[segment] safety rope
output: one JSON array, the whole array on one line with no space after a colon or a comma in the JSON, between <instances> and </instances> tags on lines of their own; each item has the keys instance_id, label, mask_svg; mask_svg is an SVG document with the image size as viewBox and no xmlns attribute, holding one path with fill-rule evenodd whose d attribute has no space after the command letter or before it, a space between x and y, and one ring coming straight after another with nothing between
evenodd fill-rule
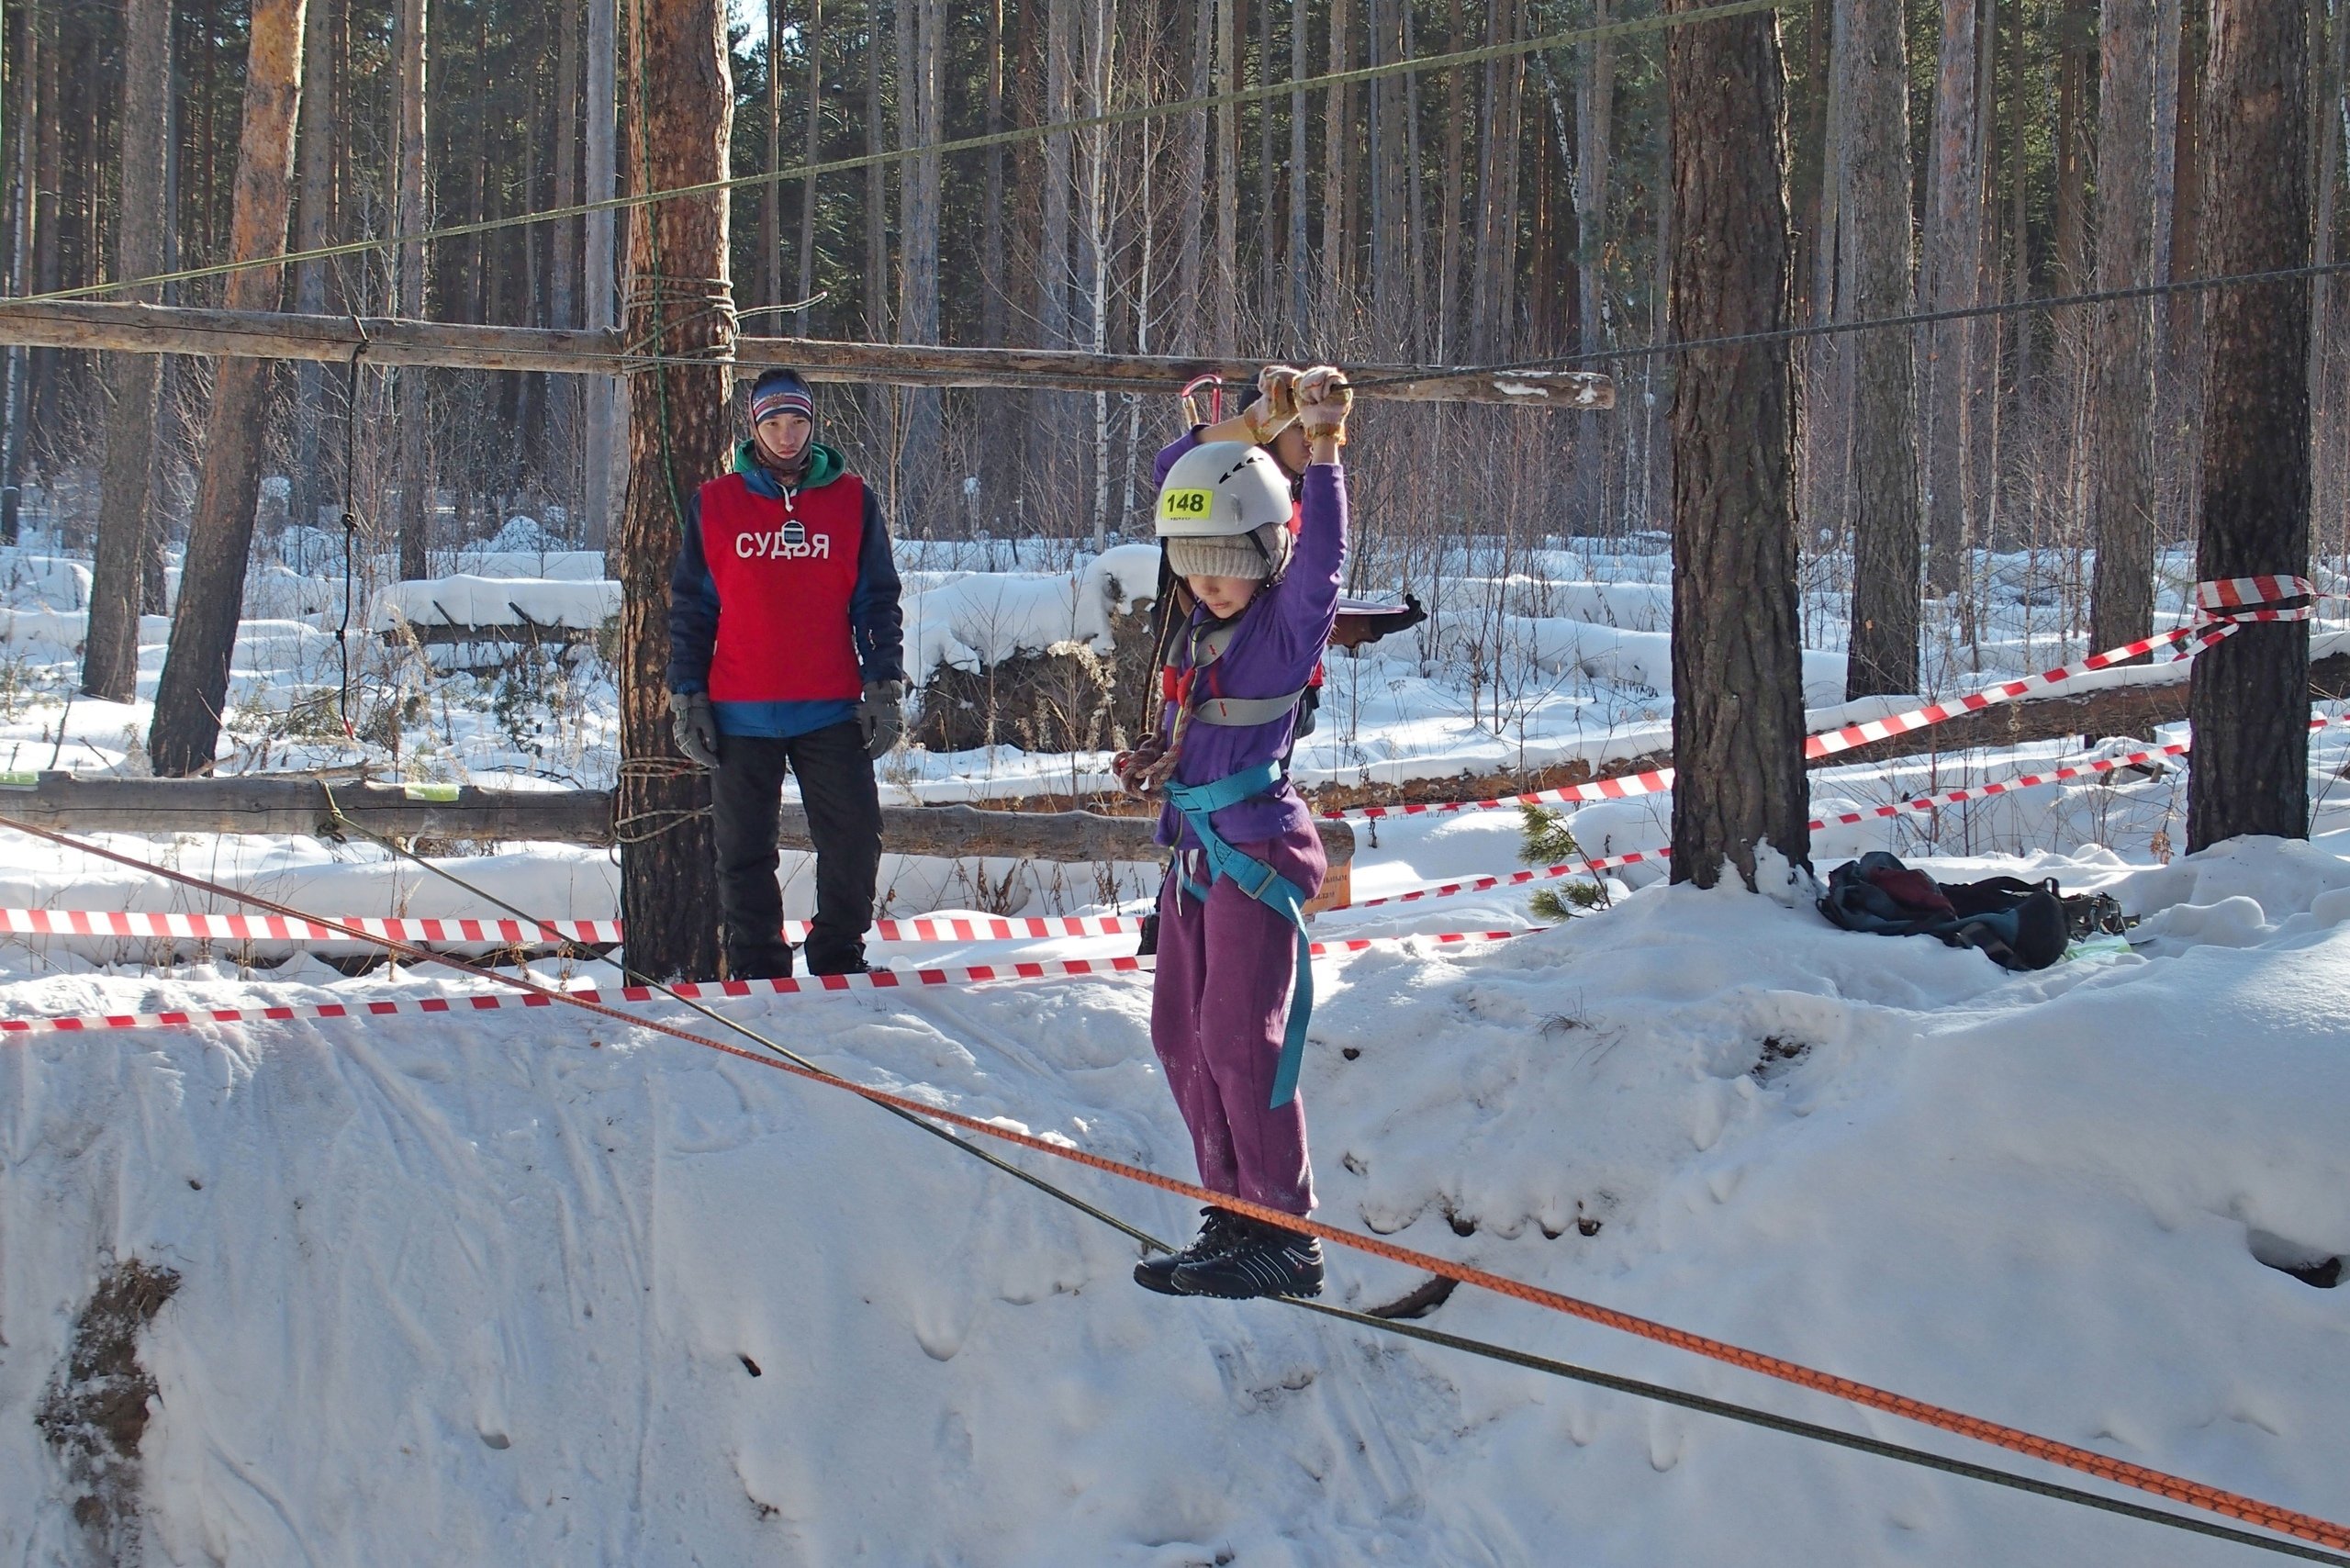
<instances>
[{"instance_id":1,"label":"safety rope","mask_svg":"<svg viewBox=\"0 0 2350 1568\"><path fill-rule=\"evenodd\" d=\"M1088 117L751 174L428 230L413 234L369 239L26 296L8 303L68 300L221 275L258 266L276 266L477 235L517 226L548 222L862 170L872 166L1038 141L1070 133L1266 101L1403 74L1446 70L1597 40L1648 34L1760 12L1803 9L1816 0L1731 0L1700 9L1622 20L1501 43L1258 85L1199 97L1129 106Z\"/></svg>"},{"instance_id":2,"label":"safety rope","mask_svg":"<svg viewBox=\"0 0 2350 1568\"><path fill-rule=\"evenodd\" d=\"M903 1113L1042 1153L1424 1271L1710 1359L2247 1523L2340 1552L2350 1550L2350 1527L1970 1415L1662 1323L1220 1193L1070 1145L830 1074L822 1070L733 1046L662 1020L633 1016L610 1005L304 913L257 894L232 889L2 815L1 827L160 876L207 893L334 929L338 934L424 962L438 963L493 983L839 1089ZM2307 1558L2287 1543L2245 1534L2244 1542ZM2175 1517L2150 1508L2136 1516L2170 1523Z\"/></svg>"},{"instance_id":3,"label":"safety rope","mask_svg":"<svg viewBox=\"0 0 2350 1568\"><path fill-rule=\"evenodd\" d=\"M550 935L560 954L566 958L600 960L618 969L626 984L653 991L790 1062L829 1080L839 1077L737 1020L728 1017L695 997L686 996L666 981L640 973L610 953L576 946L552 923L533 915L342 813L330 786L322 783L332 820L397 856L483 900ZM1164 1249L1165 1245L1107 1212L931 1122L894 1107L885 1106L893 1115L1137 1240Z\"/></svg>"},{"instance_id":4,"label":"safety rope","mask_svg":"<svg viewBox=\"0 0 2350 1568\"><path fill-rule=\"evenodd\" d=\"M2350 273L2350 262L2336 262L2249 273L2197 277L2107 289L1919 311L1886 317L1822 322L1701 339L1679 340L1460 367L1449 373L1465 375L1495 375L1606 363L1637 362L1714 350L1842 336L1864 331L1903 330L1979 319L2143 300L2233 287L2258 287ZM1387 376L1357 382L1358 392L1424 378Z\"/></svg>"},{"instance_id":5,"label":"safety rope","mask_svg":"<svg viewBox=\"0 0 2350 1568\"><path fill-rule=\"evenodd\" d=\"M615 816L613 834L615 846L650 842L683 828L691 822L711 817L712 809L708 803L693 808L660 808ZM616 770L616 781L633 778L665 783L702 772L700 766L681 758L656 756L621 759ZM622 791L616 788L614 795L616 804Z\"/></svg>"}]
</instances>

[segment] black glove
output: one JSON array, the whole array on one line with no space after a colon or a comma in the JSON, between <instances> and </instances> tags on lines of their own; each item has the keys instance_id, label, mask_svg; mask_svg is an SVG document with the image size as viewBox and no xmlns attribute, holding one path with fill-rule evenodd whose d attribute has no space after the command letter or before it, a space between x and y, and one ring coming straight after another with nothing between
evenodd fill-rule
<instances>
[{"instance_id":1,"label":"black glove","mask_svg":"<svg viewBox=\"0 0 2350 1568\"><path fill-rule=\"evenodd\" d=\"M869 759L878 759L895 746L903 730L902 698L904 686L899 680L867 681L855 712Z\"/></svg>"},{"instance_id":2,"label":"black glove","mask_svg":"<svg viewBox=\"0 0 2350 1568\"><path fill-rule=\"evenodd\" d=\"M707 693L672 694L668 701L673 714L673 735L677 748L691 760L708 768L719 767L719 734L711 701Z\"/></svg>"}]
</instances>

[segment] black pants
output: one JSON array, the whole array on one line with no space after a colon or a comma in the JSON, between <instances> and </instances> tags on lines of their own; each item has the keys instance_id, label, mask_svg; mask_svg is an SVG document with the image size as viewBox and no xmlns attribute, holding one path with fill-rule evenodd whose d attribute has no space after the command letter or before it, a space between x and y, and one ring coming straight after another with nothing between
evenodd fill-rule
<instances>
[{"instance_id":1,"label":"black pants","mask_svg":"<svg viewBox=\"0 0 2350 1568\"><path fill-rule=\"evenodd\" d=\"M864 935L872 924L880 848L880 812L874 773L857 724L852 720L789 739L722 735L711 798L728 971L734 979L787 976L791 972L790 952L782 940L782 901L778 880L779 791L787 769L796 776L816 854L816 913L804 952L814 973L844 972L862 966Z\"/></svg>"}]
</instances>

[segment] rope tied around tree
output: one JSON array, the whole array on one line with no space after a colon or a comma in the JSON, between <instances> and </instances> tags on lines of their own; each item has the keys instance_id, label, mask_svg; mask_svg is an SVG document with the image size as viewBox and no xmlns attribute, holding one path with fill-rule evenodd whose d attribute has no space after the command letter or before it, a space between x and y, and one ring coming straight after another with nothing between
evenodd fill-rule
<instances>
[{"instance_id":1,"label":"rope tied around tree","mask_svg":"<svg viewBox=\"0 0 2350 1568\"><path fill-rule=\"evenodd\" d=\"M630 792L616 789L613 841L617 846L652 842L712 813L708 802L692 808L663 807L619 815L618 801ZM696 777L706 771L700 765L676 756L652 756L623 758L618 767L616 781L636 780L658 787Z\"/></svg>"},{"instance_id":2,"label":"rope tied around tree","mask_svg":"<svg viewBox=\"0 0 2350 1568\"><path fill-rule=\"evenodd\" d=\"M639 335L622 343L619 370L631 375L668 364L731 364L734 358L734 340L741 319L733 297L731 278L668 275L655 273L633 275L624 297L624 318L634 327L640 311L649 317ZM677 336L714 317L721 322L711 342L677 345ZM673 317L669 312L680 307L695 307L684 314Z\"/></svg>"}]
</instances>

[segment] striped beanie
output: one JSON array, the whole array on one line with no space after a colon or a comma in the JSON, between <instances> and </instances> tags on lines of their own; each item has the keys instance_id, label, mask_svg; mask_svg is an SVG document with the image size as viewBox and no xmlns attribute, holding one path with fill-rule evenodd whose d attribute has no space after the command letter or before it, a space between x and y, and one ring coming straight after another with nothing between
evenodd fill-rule
<instances>
[{"instance_id":1,"label":"striped beanie","mask_svg":"<svg viewBox=\"0 0 2350 1568\"><path fill-rule=\"evenodd\" d=\"M769 419L788 413L797 413L814 422L815 415L811 395L807 385L796 372L782 367L765 371L753 385L750 411L752 426L755 427Z\"/></svg>"}]
</instances>

